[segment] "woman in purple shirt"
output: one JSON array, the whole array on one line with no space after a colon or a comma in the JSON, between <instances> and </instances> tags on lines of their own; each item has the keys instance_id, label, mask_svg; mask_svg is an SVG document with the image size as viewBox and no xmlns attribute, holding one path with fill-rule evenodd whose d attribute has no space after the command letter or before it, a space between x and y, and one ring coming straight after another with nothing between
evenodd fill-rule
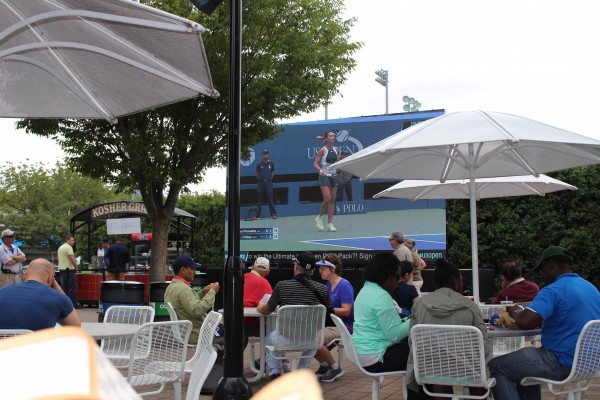
<instances>
[{"instance_id":1,"label":"woman in purple shirt","mask_svg":"<svg viewBox=\"0 0 600 400\"><path fill-rule=\"evenodd\" d=\"M331 253L325 255L323 259L316 262L322 279L326 282L326 287L330 295L335 315L341 318L350 333L353 331L353 315L354 291L352 286L349 281L340 276L342 264L340 258L335 254ZM335 361L328 348L326 347L332 340L340 338L340 333L336 327L326 326L324 336L324 346L316 352L315 357L321 364L317 372L320 382L331 382L343 375L343 371Z\"/></svg>"}]
</instances>

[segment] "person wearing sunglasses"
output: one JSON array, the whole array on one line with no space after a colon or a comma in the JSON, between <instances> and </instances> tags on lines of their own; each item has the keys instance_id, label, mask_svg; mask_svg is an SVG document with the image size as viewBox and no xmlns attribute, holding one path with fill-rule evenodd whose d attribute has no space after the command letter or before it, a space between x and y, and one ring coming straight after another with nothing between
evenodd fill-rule
<instances>
[{"instance_id":1,"label":"person wearing sunglasses","mask_svg":"<svg viewBox=\"0 0 600 400\"><path fill-rule=\"evenodd\" d=\"M22 263L26 261L26 256L18 247L13 244L15 233L9 229L5 229L1 234L2 243L0 246L0 266L1 270L0 279L0 287L19 282L22 282L19 273L22 268Z\"/></svg>"}]
</instances>

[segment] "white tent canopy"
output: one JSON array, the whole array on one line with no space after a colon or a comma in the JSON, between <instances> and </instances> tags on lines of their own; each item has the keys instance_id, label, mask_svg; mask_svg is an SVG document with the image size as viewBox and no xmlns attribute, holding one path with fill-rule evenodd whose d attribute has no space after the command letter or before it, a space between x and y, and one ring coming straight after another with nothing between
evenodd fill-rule
<instances>
[{"instance_id":1,"label":"white tent canopy","mask_svg":"<svg viewBox=\"0 0 600 400\"><path fill-rule=\"evenodd\" d=\"M195 97L201 94L215 97L219 94L213 87L201 37L205 29L196 23L129 0L2 0L0 4L0 117L58 118L101 118L114 122L118 117Z\"/></svg>"},{"instance_id":2,"label":"white tent canopy","mask_svg":"<svg viewBox=\"0 0 600 400\"><path fill-rule=\"evenodd\" d=\"M600 163L600 141L525 118L505 113L476 111L466 111L446 114L423 122L401 131L334 164L333 168L351 173L361 178L436 180L440 182L455 179L469 179L471 227L471 246L473 282L478 282L478 271L475 179L480 178L526 175L538 176L543 173ZM479 302L478 285L473 284L475 301Z\"/></svg>"},{"instance_id":3,"label":"white tent canopy","mask_svg":"<svg viewBox=\"0 0 600 400\"><path fill-rule=\"evenodd\" d=\"M576 187L545 175L537 176L520 176L476 179L476 199L534 195L543 196L549 193L564 190L577 190ZM451 180L443 183L431 180L405 180L373 196L375 198L399 198L408 199L412 201L428 199L469 199L469 179L462 180Z\"/></svg>"}]
</instances>

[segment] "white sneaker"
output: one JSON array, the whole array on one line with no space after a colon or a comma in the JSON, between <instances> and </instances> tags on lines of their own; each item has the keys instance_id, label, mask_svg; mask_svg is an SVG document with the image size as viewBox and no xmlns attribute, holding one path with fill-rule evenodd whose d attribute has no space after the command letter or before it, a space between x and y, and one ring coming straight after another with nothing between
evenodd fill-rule
<instances>
[{"instance_id":1,"label":"white sneaker","mask_svg":"<svg viewBox=\"0 0 600 400\"><path fill-rule=\"evenodd\" d=\"M332 223L328 223L327 227L328 231L332 232L337 231L337 230Z\"/></svg>"},{"instance_id":2,"label":"white sneaker","mask_svg":"<svg viewBox=\"0 0 600 400\"><path fill-rule=\"evenodd\" d=\"M315 217L315 222L317 230L322 231L324 230L324 227L320 216L316 216L318 217Z\"/></svg>"}]
</instances>

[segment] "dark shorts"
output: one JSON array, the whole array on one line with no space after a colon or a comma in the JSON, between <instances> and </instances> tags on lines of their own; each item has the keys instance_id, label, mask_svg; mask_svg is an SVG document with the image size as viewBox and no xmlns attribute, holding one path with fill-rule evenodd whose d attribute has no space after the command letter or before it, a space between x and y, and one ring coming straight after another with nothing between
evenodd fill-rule
<instances>
[{"instance_id":1,"label":"dark shorts","mask_svg":"<svg viewBox=\"0 0 600 400\"><path fill-rule=\"evenodd\" d=\"M333 188L337 187L337 176L327 176L319 175L319 186L327 186Z\"/></svg>"}]
</instances>

